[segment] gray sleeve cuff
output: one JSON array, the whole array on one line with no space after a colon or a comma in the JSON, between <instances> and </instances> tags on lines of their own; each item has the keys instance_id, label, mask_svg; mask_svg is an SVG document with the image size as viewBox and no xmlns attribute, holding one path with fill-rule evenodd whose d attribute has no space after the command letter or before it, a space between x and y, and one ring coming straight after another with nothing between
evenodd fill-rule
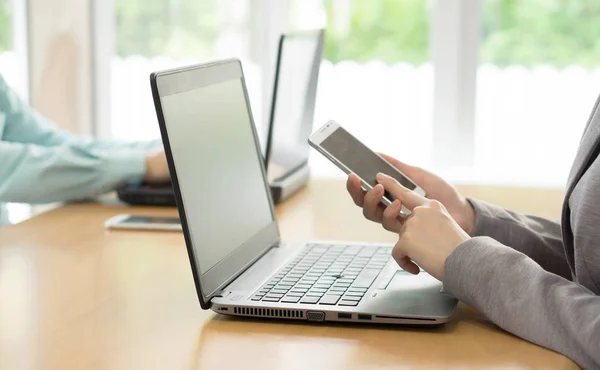
<instances>
[{"instance_id":1,"label":"gray sleeve cuff","mask_svg":"<svg viewBox=\"0 0 600 370\"><path fill-rule=\"evenodd\" d=\"M472 237L483 236L489 236L495 239L498 239L510 233L510 227L506 223L505 217L502 216L508 212L504 208L475 199L468 197L467 199L472 206L475 213L475 227Z\"/></svg>"},{"instance_id":2,"label":"gray sleeve cuff","mask_svg":"<svg viewBox=\"0 0 600 370\"><path fill-rule=\"evenodd\" d=\"M459 245L446 259L443 279L444 289L459 299L473 307L483 311L485 304L495 290L494 286L502 283L493 277L499 276L498 268L505 268L505 265L500 266L494 263L495 258L507 254L522 254L488 237L473 237Z\"/></svg>"}]
</instances>

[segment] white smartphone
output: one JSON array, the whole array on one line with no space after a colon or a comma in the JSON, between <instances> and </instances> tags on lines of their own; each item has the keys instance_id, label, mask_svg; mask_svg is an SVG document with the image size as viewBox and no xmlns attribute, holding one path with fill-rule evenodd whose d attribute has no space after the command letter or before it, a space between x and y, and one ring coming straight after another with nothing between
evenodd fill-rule
<instances>
[{"instance_id":1,"label":"white smartphone","mask_svg":"<svg viewBox=\"0 0 600 370\"><path fill-rule=\"evenodd\" d=\"M329 121L310 136L309 140L309 144L347 174L354 173L360 178L363 190L368 190L373 188L377 184L376 175L381 172L396 179L401 184L405 187L423 196L426 195L425 191L407 176L376 153L371 150L342 127L334 121ZM396 199L386 191L382 199L382 203L387 207ZM410 216L410 211L403 206L400 215L404 217Z\"/></svg>"},{"instance_id":2,"label":"white smartphone","mask_svg":"<svg viewBox=\"0 0 600 370\"><path fill-rule=\"evenodd\" d=\"M105 223L105 227L111 229L149 230L179 231L183 231L179 217L148 216L125 214L121 214L108 219Z\"/></svg>"}]
</instances>

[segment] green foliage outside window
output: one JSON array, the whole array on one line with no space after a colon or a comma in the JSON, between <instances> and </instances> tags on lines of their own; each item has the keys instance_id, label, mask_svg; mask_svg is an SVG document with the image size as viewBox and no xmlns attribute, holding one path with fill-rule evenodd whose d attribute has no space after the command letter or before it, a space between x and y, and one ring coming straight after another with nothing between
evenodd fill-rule
<instances>
[{"instance_id":1,"label":"green foliage outside window","mask_svg":"<svg viewBox=\"0 0 600 370\"><path fill-rule=\"evenodd\" d=\"M12 28L10 4L8 0L0 0L0 52L2 52L10 49L11 47Z\"/></svg>"},{"instance_id":2,"label":"green foliage outside window","mask_svg":"<svg viewBox=\"0 0 600 370\"><path fill-rule=\"evenodd\" d=\"M600 67L600 0L482 0L482 35L480 49L480 62L502 66L517 64L529 67L544 64L562 67L573 64L590 67ZM429 0L346 0L350 7L349 14L344 14L345 20L336 19L345 9L345 0L324 0L328 23L325 58L334 62L349 60L364 62L377 58L388 63L405 62L419 64L429 60Z\"/></svg>"},{"instance_id":3,"label":"green foliage outside window","mask_svg":"<svg viewBox=\"0 0 600 370\"><path fill-rule=\"evenodd\" d=\"M164 55L174 58L197 58L213 55L214 41L219 32L216 4L215 0L114 0L116 16L116 51L119 56L140 55L148 57L160 55Z\"/></svg>"},{"instance_id":4,"label":"green foliage outside window","mask_svg":"<svg viewBox=\"0 0 600 370\"><path fill-rule=\"evenodd\" d=\"M590 68L600 66L600 0L482 0L482 36L480 48L480 62L502 66L517 64L529 67L544 64L562 67L575 64ZM400 62L420 64L429 60L430 33L430 0L323 0L328 26L326 35L325 58L331 61L354 60L362 63L376 59L390 64ZM162 55L177 58L191 58L206 57L214 54L215 40L220 31L217 5L219 0L115 0L116 51L119 56L140 55L148 57ZM0 0L0 52L11 48L11 16L9 0Z\"/></svg>"}]
</instances>

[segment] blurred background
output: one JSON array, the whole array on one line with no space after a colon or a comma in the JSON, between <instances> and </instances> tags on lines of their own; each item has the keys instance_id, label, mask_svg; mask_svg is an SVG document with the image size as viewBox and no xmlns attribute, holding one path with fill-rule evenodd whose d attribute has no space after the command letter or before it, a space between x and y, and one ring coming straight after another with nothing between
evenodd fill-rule
<instances>
[{"instance_id":1,"label":"blurred background","mask_svg":"<svg viewBox=\"0 0 600 370\"><path fill-rule=\"evenodd\" d=\"M12 86L29 102L64 128L82 134L131 140L157 138L159 134L149 86L150 71L230 56L242 59L257 125L264 139L270 101L278 36L285 31L326 27L326 38L317 99L315 127L333 118L374 149L393 155L406 162L429 168L455 183L547 188L563 188L584 127L600 89L600 1L594 0L167 0L0 0L0 71ZM317 154L310 159L314 177L342 177L343 173ZM12 204L10 218L15 222L28 216L32 210L28 206Z\"/></svg>"}]
</instances>

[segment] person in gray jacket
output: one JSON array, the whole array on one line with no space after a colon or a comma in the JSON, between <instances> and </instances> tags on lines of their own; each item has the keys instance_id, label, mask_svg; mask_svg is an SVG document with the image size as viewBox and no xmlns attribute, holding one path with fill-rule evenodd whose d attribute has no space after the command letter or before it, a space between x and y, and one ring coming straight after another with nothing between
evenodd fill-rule
<instances>
[{"instance_id":1,"label":"person in gray jacket","mask_svg":"<svg viewBox=\"0 0 600 370\"><path fill-rule=\"evenodd\" d=\"M377 177L379 184L366 193L361 190L359 178L352 174L348 177L347 188L355 203L362 208L365 218L382 224L385 229L400 235L392 254L402 268L415 274L419 272L417 265L441 281L448 292L487 315L494 323L506 330L532 342L566 355L585 369L600 369L600 161L598 157L600 149L600 96L585 129L569 178L560 222L520 214L477 200L464 197L455 188L439 177L422 169L407 165L391 157L383 155L386 159L425 189L428 199L402 187L396 180L382 174ZM385 189L397 199L387 209L379 203ZM406 221L398 217L402 204L413 211Z\"/></svg>"}]
</instances>

